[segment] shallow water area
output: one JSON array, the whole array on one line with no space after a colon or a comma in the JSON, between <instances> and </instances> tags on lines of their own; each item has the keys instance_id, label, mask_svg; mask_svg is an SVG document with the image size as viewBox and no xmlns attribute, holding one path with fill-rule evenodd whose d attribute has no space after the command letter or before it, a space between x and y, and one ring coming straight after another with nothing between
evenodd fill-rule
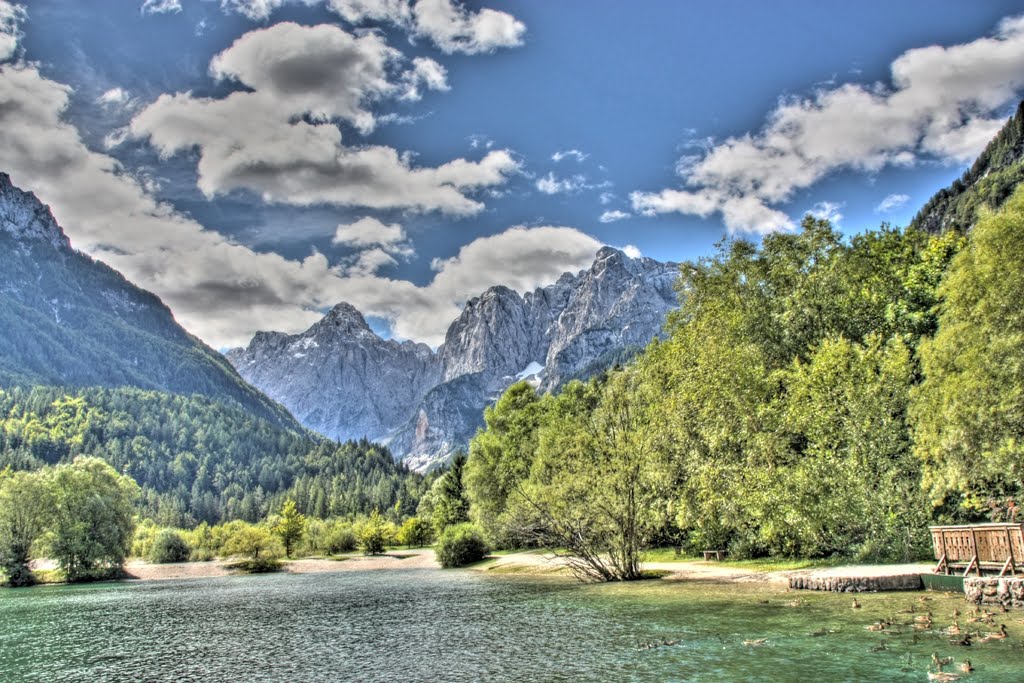
<instances>
[{"instance_id":1,"label":"shallow water area","mask_svg":"<svg viewBox=\"0 0 1024 683\"><path fill-rule=\"evenodd\" d=\"M967 647L952 646L945 632L957 607L964 630L988 632L996 627L967 623L969 608L961 596L932 593L859 594L861 609L852 609L852 596L798 592L761 584L651 581L622 585L580 585L568 579L491 575L475 572L420 569L297 575L284 574L0 591L0 680L5 681L543 681L925 681L933 654L971 660L977 670L963 681L1024 681L1024 614L996 615L1011 630L1009 639ZM881 634L865 630L866 625L887 617L900 624ZM930 610L932 627L913 628L913 617Z\"/></svg>"}]
</instances>

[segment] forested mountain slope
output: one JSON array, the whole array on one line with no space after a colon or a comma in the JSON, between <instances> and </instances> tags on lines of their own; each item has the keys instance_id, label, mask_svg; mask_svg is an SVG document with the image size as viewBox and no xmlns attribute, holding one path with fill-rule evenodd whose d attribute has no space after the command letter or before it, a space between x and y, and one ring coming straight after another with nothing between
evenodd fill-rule
<instances>
[{"instance_id":1,"label":"forested mountain slope","mask_svg":"<svg viewBox=\"0 0 1024 683\"><path fill-rule=\"evenodd\" d=\"M0 173L0 250L3 266L0 270L0 386L62 385L67 386L127 386L186 394L194 393L232 402L283 427L302 430L287 411L244 381L221 355L184 330L158 297L131 284L114 269L73 249L69 240L46 207L32 194L14 187L8 174Z\"/></svg>"},{"instance_id":2,"label":"forested mountain slope","mask_svg":"<svg viewBox=\"0 0 1024 683\"><path fill-rule=\"evenodd\" d=\"M287 496L295 498L302 508L317 516L367 514L375 509L414 512L425 480L396 464L386 448L365 442L337 444L307 432L285 409L245 382L222 356L179 327L170 311L155 295L136 287L108 266L74 250L50 212L34 195L15 188L6 174L0 173L0 468L33 469L87 455L99 456L141 484L143 514L167 525L182 526L240 518L256 521Z\"/></svg>"},{"instance_id":3,"label":"forested mountain slope","mask_svg":"<svg viewBox=\"0 0 1024 683\"><path fill-rule=\"evenodd\" d=\"M949 187L939 191L927 202L912 221L911 227L934 234L952 230L964 233L976 222L978 207L985 206L994 209L999 208L1009 197L1024 178L1024 101L1014 115L990 143L970 168Z\"/></svg>"},{"instance_id":4,"label":"forested mountain slope","mask_svg":"<svg viewBox=\"0 0 1024 683\"><path fill-rule=\"evenodd\" d=\"M161 524L183 527L238 518L256 521L287 497L295 498L301 509L317 516L367 514L375 509L412 514L428 481L395 463L386 448L366 442L337 444L278 426L239 407L196 395L184 396L131 388L86 388L71 390L49 387L0 389L0 468L29 469L69 461L80 454L100 457L141 484L143 514Z\"/></svg>"}]
</instances>

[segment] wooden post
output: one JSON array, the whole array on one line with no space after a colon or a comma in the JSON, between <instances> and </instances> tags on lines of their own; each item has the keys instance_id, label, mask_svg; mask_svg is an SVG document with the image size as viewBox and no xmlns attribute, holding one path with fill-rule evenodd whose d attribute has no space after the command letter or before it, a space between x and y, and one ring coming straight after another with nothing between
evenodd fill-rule
<instances>
[{"instance_id":1,"label":"wooden post","mask_svg":"<svg viewBox=\"0 0 1024 683\"><path fill-rule=\"evenodd\" d=\"M1012 537L1010 533L1009 526L1006 529L1006 535L1008 546L1008 552L1009 556L1007 561L1013 575L1016 575L1015 561L1014 561ZM1004 565L1003 572L1006 572L1006 567ZM999 576L1003 576L1002 572Z\"/></svg>"},{"instance_id":2,"label":"wooden post","mask_svg":"<svg viewBox=\"0 0 1024 683\"><path fill-rule=\"evenodd\" d=\"M972 551L973 555L972 564L976 562L976 571L979 578L982 574L980 563L978 560L979 556L976 532L974 528L971 528Z\"/></svg>"},{"instance_id":3,"label":"wooden post","mask_svg":"<svg viewBox=\"0 0 1024 683\"><path fill-rule=\"evenodd\" d=\"M946 532L943 528L939 533L941 544L941 550L942 558L940 561L940 566L943 566L943 571L946 575L949 573L948 564L946 564L947 553L945 539Z\"/></svg>"},{"instance_id":4,"label":"wooden post","mask_svg":"<svg viewBox=\"0 0 1024 683\"><path fill-rule=\"evenodd\" d=\"M964 578L969 574L970 570L978 563L978 557L975 553L963 574ZM980 577L980 563L977 568Z\"/></svg>"}]
</instances>

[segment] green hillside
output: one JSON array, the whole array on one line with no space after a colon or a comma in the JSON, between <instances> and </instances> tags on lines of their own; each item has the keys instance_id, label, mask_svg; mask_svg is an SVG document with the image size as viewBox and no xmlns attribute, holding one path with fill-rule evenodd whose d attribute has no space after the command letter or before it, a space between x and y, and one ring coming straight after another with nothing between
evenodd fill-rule
<instances>
[{"instance_id":1,"label":"green hillside","mask_svg":"<svg viewBox=\"0 0 1024 683\"><path fill-rule=\"evenodd\" d=\"M142 489L143 515L166 525L186 527L205 521L213 523L230 519L259 520L288 497L294 498L302 510L317 516L347 516L397 508L402 514L412 514L428 481L395 462L386 448L366 442L339 444L280 427L237 406L196 395L184 396L131 388L87 388L71 390L49 387L0 389L0 468L32 469L73 460L78 455L98 456L137 481Z\"/></svg>"}]
</instances>

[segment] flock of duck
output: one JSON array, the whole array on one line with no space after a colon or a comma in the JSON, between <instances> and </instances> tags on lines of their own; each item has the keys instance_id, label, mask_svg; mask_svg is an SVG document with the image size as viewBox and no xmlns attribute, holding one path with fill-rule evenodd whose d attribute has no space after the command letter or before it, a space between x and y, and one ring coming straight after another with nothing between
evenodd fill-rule
<instances>
[{"instance_id":1,"label":"flock of duck","mask_svg":"<svg viewBox=\"0 0 1024 683\"><path fill-rule=\"evenodd\" d=\"M939 632L948 636L950 645L965 647L1007 639L1009 635L1005 624L999 624L995 631L983 631L984 626L995 627L997 613L983 608L973 607L966 616L955 608L952 614L952 623L946 628L937 628L931 610L921 611L912 603L910 608L896 612L904 618L895 617L876 621L865 628L870 631L887 635L895 635L902 632L902 627L908 626L917 631ZM951 656L941 657L937 652L932 654L931 663L933 671L928 672L928 681L949 682L960 680L962 674L969 674L975 670L969 659L957 662ZM641 643L636 650L647 650L676 645L680 640L661 640ZM742 645L746 647L758 647L770 643L768 638L742 640ZM823 636L835 631L825 628L806 634L812 637ZM889 651L884 639L878 646L871 648L872 652ZM790 607L800 607L804 602L798 598L785 604ZM852 609L861 609L860 603L855 597L852 602ZM920 595L918 603L927 603L932 598ZM949 665L955 665L956 671L945 671ZM969 629L968 624L977 624L974 629ZM960 619L963 615L965 626L961 626ZM1002 612L1009 612L1003 606ZM769 604L766 600L759 604Z\"/></svg>"},{"instance_id":2,"label":"flock of duck","mask_svg":"<svg viewBox=\"0 0 1024 683\"><path fill-rule=\"evenodd\" d=\"M997 613L978 607L973 607L965 618L965 624L978 624L975 631L960 626L961 611L955 608L952 612L952 624L944 629L937 629L931 611L919 612L913 603L908 609L896 613L910 616L910 621L899 622L896 618L880 620L866 627L870 631L890 634L897 633L900 626L908 625L917 630L938 631L952 637L948 641L951 645L965 647L1006 639L1009 635L1005 624L999 624L998 629L994 631L982 631L983 625L995 627ZM962 673L972 673L975 669L968 658L956 664L953 657L939 657L938 653L932 653L932 667L936 670L927 672L930 681L946 682L960 680ZM958 672L943 670L948 666L955 663ZM919 602L924 603L931 599L926 596L920 596ZM861 608L855 597L852 605L854 609ZM886 649L884 641L876 651ZM1008 612L1007 608L1001 607L1002 612Z\"/></svg>"}]
</instances>

